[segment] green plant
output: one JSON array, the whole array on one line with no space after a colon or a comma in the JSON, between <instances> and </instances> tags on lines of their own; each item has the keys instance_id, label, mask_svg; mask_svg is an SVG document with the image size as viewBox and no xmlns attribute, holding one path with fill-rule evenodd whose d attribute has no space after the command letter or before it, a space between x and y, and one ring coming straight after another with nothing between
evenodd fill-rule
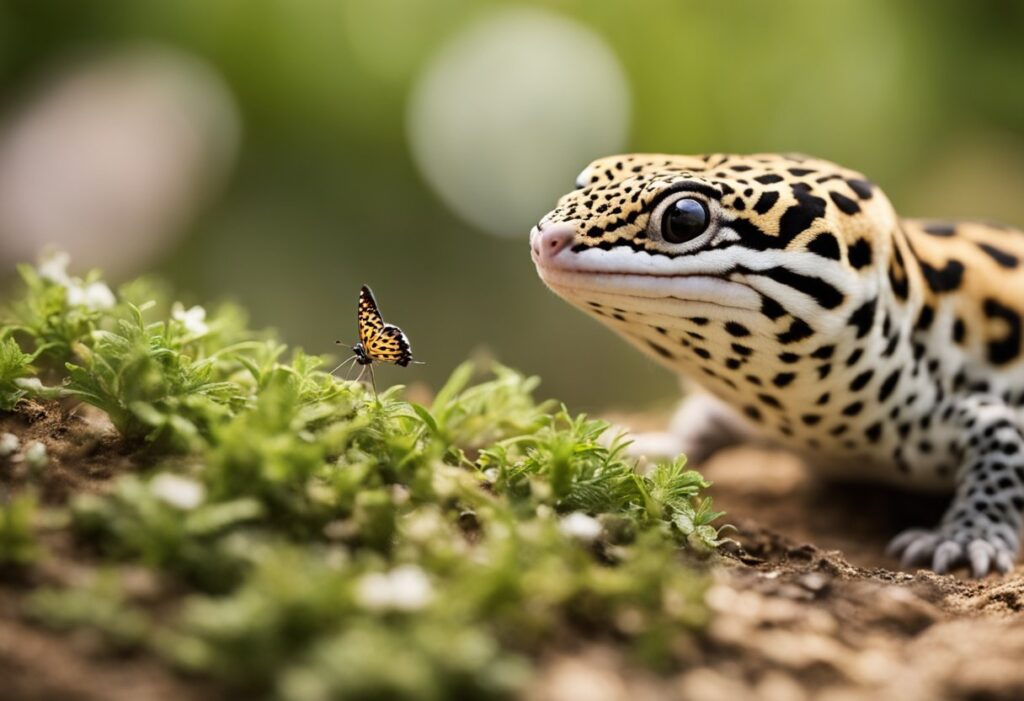
<instances>
[{"instance_id":1,"label":"green plant","mask_svg":"<svg viewBox=\"0 0 1024 701\"><path fill-rule=\"evenodd\" d=\"M606 639L654 668L670 664L708 614L702 599L707 580L690 554L704 554L720 541L705 481L680 459L640 473L606 423L533 398L538 381L497 364L485 370L466 363L456 369L429 406L407 402L398 386L374 396L358 383L341 381L322 370L325 359L289 349L271 336L249 332L238 309L224 306L208 318L204 309L144 299L154 286L132 282L108 298L100 279L24 269L26 295L13 305L19 316L0 336L0 385L43 399L56 391L104 411L135 454L140 469L72 499L67 527L103 571L82 588L43 591L35 596L29 612L52 626L94 628L119 647L144 647L177 665L240 690L259 690L283 699L496 697L514 693L528 679L532 662L556 641L575 636ZM17 497L0 511L0 553L24 565L36 556L31 497ZM120 567L147 568L174 594L159 605L137 600L117 582ZM29 361L44 356L61 362L38 371ZM84 304L86 286L93 285L102 304Z\"/></svg>"},{"instance_id":2,"label":"green plant","mask_svg":"<svg viewBox=\"0 0 1024 701\"><path fill-rule=\"evenodd\" d=\"M26 395L27 389L18 382L32 375L32 355L23 352L17 342L10 338L0 338L0 411L9 411L13 409L21 398Z\"/></svg>"},{"instance_id":3,"label":"green plant","mask_svg":"<svg viewBox=\"0 0 1024 701\"><path fill-rule=\"evenodd\" d=\"M32 563L39 557L41 550L37 542L33 528L36 515L36 498L27 492L8 499L0 500L0 565L26 566Z\"/></svg>"}]
</instances>

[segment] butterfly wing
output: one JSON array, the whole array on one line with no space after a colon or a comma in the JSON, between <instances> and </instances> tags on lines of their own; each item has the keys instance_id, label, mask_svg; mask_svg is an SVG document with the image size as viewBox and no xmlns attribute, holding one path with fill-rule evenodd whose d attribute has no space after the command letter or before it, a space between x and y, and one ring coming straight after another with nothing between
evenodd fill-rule
<instances>
[{"instance_id":1,"label":"butterfly wing","mask_svg":"<svg viewBox=\"0 0 1024 701\"><path fill-rule=\"evenodd\" d=\"M391 324L384 324L380 330L367 338L364 342L364 349L368 357L375 361L394 363L403 367L408 366L412 359L411 345L405 333L398 327Z\"/></svg>"},{"instance_id":2,"label":"butterfly wing","mask_svg":"<svg viewBox=\"0 0 1024 701\"><path fill-rule=\"evenodd\" d=\"M379 334L385 328L385 323L378 308L370 288L364 285L360 291L357 312L358 333L360 341L364 347L368 347L370 339Z\"/></svg>"}]
</instances>

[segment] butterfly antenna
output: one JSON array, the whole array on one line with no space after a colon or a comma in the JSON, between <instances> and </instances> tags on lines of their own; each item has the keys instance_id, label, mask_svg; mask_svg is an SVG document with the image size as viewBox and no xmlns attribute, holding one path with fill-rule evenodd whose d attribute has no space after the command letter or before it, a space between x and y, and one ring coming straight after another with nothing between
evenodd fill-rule
<instances>
[{"instance_id":1,"label":"butterfly antenna","mask_svg":"<svg viewBox=\"0 0 1024 701\"><path fill-rule=\"evenodd\" d=\"M337 340L335 341L336 345L339 345L352 349L353 346L341 340Z\"/></svg>"}]
</instances>

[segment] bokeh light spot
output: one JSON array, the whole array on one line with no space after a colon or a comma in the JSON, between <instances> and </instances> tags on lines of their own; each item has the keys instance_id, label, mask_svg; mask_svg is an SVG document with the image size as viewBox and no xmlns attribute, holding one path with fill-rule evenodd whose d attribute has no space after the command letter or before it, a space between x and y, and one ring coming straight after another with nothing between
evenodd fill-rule
<instances>
[{"instance_id":1,"label":"bokeh light spot","mask_svg":"<svg viewBox=\"0 0 1024 701\"><path fill-rule=\"evenodd\" d=\"M589 160L623 149L630 115L630 92L625 74L615 56L598 36L572 21L538 10L514 9L490 15L456 36L428 66L413 90L408 115L408 131L414 158L431 187L458 215L486 232L502 235L523 235L548 210L558 195L572 188L575 176Z\"/></svg>"}]
</instances>

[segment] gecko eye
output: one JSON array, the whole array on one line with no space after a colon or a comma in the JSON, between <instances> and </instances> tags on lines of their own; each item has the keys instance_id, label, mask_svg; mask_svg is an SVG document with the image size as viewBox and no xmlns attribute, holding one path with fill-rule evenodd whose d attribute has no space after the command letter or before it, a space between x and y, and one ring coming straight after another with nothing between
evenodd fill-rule
<instances>
[{"instance_id":1,"label":"gecko eye","mask_svg":"<svg viewBox=\"0 0 1024 701\"><path fill-rule=\"evenodd\" d=\"M710 219L709 213L703 202L690 198L682 198L670 204L663 216L661 227L662 238L669 243L683 243L696 237L707 229Z\"/></svg>"}]
</instances>

